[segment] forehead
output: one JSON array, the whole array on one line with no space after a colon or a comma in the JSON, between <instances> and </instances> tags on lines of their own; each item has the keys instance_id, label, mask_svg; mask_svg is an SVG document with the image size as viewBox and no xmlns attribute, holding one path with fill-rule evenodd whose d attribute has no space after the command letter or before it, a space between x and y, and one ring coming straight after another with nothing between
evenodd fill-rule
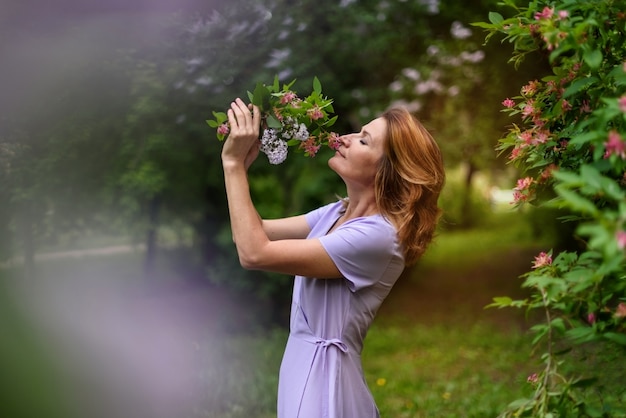
<instances>
[{"instance_id":1,"label":"forehead","mask_svg":"<svg viewBox=\"0 0 626 418\"><path fill-rule=\"evenodd\" d=\"M386 137L387 131L387 122L384 118L380 117L375 119L363 126L363 130L370 134L373 140L378 140L382 141Z\"/></svg>"}]
</instances>

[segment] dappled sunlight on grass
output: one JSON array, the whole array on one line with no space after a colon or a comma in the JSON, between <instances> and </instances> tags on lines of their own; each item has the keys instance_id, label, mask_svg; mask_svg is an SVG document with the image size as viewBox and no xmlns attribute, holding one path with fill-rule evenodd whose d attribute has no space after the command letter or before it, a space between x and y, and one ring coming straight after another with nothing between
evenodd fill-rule
<instances>
[{"instance_id":1,"label":"dappled sunlight on grass","mask_svg":"<svg viewBox=\"0 0 626 418\"><path fill-rule=\"evenodd\" d=\"M525 381L529 371L533 366L529 364L529 346L522 338L522 334L514 332L502 333L479 323L471 327L435 324L430 326L418 325L410 327L374 326L367 337L363 358L367 378L383 417L481 417L496 416L501 409L511 401L521 396L527 389L520 383ZM385 385L376 384L377 379L385 379Z\"/></svg>"},{"instance_id":2,"label":"dappled sunlight on grass","mask_svg":"<svg viewBox=\"0 0 626 418\"><path fill-rule=\"evenodd\" d=\"M532 248L540 248L551 245L551 236L537 236L528 225L528 221L521 212L492 214L479 228L464 230L457 230L447 231L444 225L419 263L425 266L452 266L463 268L480 263L489 263L503 252L514 249L521 250Z\"/></svg>"}]
</instances>

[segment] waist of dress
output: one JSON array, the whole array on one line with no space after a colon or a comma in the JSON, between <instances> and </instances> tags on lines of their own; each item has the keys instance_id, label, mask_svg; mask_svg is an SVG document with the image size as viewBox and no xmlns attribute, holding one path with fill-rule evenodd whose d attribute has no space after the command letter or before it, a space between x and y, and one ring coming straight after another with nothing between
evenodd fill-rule
<instances>
[{"instance_id":1,"label":"waist of dress","mask_svg":"<svg viewBox=\"0 0 626 418\"><path fill-rule=\"evenodd\" d=\"M321 348L327 349L333 347L344 353L348 353L349 349L348 345L340 338L325 338L317 336L310 332L301 330L290 333L293 338L304 341L317 346Z\"/></svg>"}]
</instances>

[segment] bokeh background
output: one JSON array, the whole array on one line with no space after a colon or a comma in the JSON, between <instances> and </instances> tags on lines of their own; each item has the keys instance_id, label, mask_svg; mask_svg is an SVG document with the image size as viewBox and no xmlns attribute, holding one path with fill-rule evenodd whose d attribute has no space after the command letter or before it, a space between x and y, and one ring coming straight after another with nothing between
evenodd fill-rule
<instances>
[{"instance_id":1,"label":"bokeh background","mask_svg":"<svg viewBox=\"0 0 626 418\"><path fill-rule=\"evenodd\" d=\"M503 114L501 102L547 69L540 57L529 58L518 69L509 64L510 46L496 40L485 44L484 33L470 24L487 20L488 11L509 12L493 0L449 1L425 0L108 0L3 0L0 9L0 411L6 417L273 417L278 366L286 337L291 277L241 270L231 241L220 161L221 145L204 121L261 82L296 80L295 90L308 95L315 75L321 80L325 95L333 98L340 134L356 130L389 106L407 106L433 133L444 153L449 178L440 201L445 213L437 239L423 260L405 274L383 307L363 353L367 377L384 416L491 416L525 390L523 382L534 367L521 337L533 321L519 312L484 310L494 296L524 296L518 276L530 268L533 253L553 247L567 248L568 227L554 221L557 214L531 208L514 209L511 192L519 173L494 151L498 141L515 120ZM344 194L340 179L325 165L331 151L322 150L315 159L293 154L283 165L270 166L262 154L249 173L253 197L262 216L277 217L303 213Z\"/></svg>"}]
</instances>

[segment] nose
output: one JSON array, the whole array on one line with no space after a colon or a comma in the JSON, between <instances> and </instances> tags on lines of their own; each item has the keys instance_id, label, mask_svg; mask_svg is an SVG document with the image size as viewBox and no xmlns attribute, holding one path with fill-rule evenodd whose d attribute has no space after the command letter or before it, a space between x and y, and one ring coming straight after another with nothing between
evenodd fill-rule
<instances>
[{"instance_id":1,"label":"nose","mask_svg":"<svg viewBox=\"0 0 626 418\"><path fill-rule=\"evenodd\" d=\"M350 143L350 140L349 135L343 135L339 137L339 140L342 146L343 145L344 147L348 147Z\"/></svg>"}]
</instances>

